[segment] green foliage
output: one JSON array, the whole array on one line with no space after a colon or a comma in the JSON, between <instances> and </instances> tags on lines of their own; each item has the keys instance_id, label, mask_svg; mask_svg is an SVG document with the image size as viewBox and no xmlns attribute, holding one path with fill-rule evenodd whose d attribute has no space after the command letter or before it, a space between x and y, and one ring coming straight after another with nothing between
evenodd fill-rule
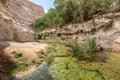
<instances>
[{"instance_id":1,"label":"green foliage","mask_svg":"<svg viewBox=\"0 0 120 80\"><path fill-rule=\"evenodd\" d=\"M57 51L55 47L52 47L48 48L48 49L46 53L49 54L53 54L57 52Z\"/></svg>"},{"instance_id":2,"label":"green foliage","mask_svg":"<svg viewBox=\"0 0 120 80\"><path fill-rule=\"evenodd\" d=\"M27 59L26 57L22 57L17 59L14 61L18 64L16 65L27 65L28 64Z\"/></svg>"},{"instance_id":3,"label":"green foliage","mask_svg":"<svg viewBox=\"0 0 120 80\"><path fill-rule=\"evenodd\" d=\"M54 60L54 56L50 55L46 57L45 60L48 64L51 64Z\"/></svg>"},{"instance_id":4,"label":"green foliage","mask_svg":"<svg viewBox=\"0 0 120 80\"><path fill-rule=\"evenodd\" d=\"M12 53L12 55L13 53L15 58L19 58L23 56L24 55L20 52L13 51Z\"/></svg>"},{"instance_id":5,"label":"green foliage","mask_svg":"<svg viewBox=\"0 0 120 80\"><path fill-rule=\"evenodd\" d=\"M29 63L27 58L23 56L23 53L14 51L11 53L14 55L15 59L13 61L15 65L12 69L8 71L8 74L15 74L19 72L27 70L28 68Z\"/></svg>"},{"instance_id":6,"label":"green foliage","mask_svg":"<svg viewBox=\"0 0 120 80\"><path fill-rule=\"evenodd\" d=\"M77 56L79 58L83 57L84 50L83 49L78 43L78 41L79 40L75 39L72 46L72 50L73 56Z\"/></svg>"},{"instance_id":7,"label":"green foliage","mask_svg":"<svg viewBox=\"0 0 120 80\"><path fill-rule=\"evenodd\" d=\"M89 52L93 52L97 50L96 39L96 37L92 37L94 38L89 38L87 42L89 50Z\"/></svg>"},{"instance_id":8,"label":"green foliage","mask_svg":"<svg viewBox=\"0 0 120 80\"><path fill-rule=\"evenodd\" d=\"M50 9L48 13L42 18L37 19L35 22L36 27L41 27L39 28L48 27L53 27L63 24L63 22L64 22L62 17L60 16L59 12L55 9Z\"/></svg>"},{"instance_id":9,"label":"green foliage","mask_svg":"<svg viewBox=\"0 0 120 80\"><path fill-rule=\"evenodd\" d=\"M39 58L42 58L46 55L44 50L40 50L39 52L36 52Z\"/></svg>"},{"instance_id":10,"label":"green foliage","mask_svg":"<svg viewBox=\"0 0 120 80\"><path fill-rule=\"evenodd\" d=\"M32 60L31 61L32 64L36 64L36 62L34 59Z\"/></svg>"},{"instance_id":11,"label":"green foliage","mask_svg":"<svg viewBox=\"0 0 120 80\"><path fill-rule=\"evenodd\" d=\"M75 40L74 41L72 45L72 50L73 56L75 56L81 59L81 58L85 57L85 53L90 55L88 56L92 58L96 55L94 53L97 49L96 41L96 37L92 37L94 38L89 38L85 43L79 44L77 39Z\"/></svg>"},{"instance_id":12,"label":"green foliage","mask_svg":"<svg viewBox=\"0 0 120 80\"><path fill-rule=\"evenodd\" d=\"M77 61L79 60L73 57L59 57L59 58L57 57L54 62L55 62L52 67L52 68L56 68L52 70L52 74L54 79L57 80L108 80L106 74L105 75L102 71L103 69L101 71L101 66L103 65L98 65L102 63L95 64L94 62L81 61ZM104 67L103 68L105 68L105 66L103 63Z\"/></svg>"},{"instance_id":13,"label":"green foliage","mask_svg":"<svg viewBox=\"0 0 120 80\"><path fill-rule=\"evenodd\" d=\"M119 80L120 78L120 61L119 63L120 59L120 55L115 53L106 52L102 54L98 52L97 55L97 59L101 57L102 59L105 55L107 58L107 62L105 63L97 61L80 60L79 60L75 57L73 57L69 56L69 55L65 57L66 56L62 57L64 56L55 57L54 62L50 67L51 69L50 71L52 74L53 79L58 80L108 80L112 79L115 80ZM59 55L70 53L70 51L69 47L65 46L63 45L65 44L56 43L56 40L55 42L51 41L50 40L51 44L56 44L54 45L57 50L57 53L55 54ZM89 39L93 39L91 38L90 37L87 41L87 42L84 43L86 48L89 49L86 47L88 47L87 43ZM83 44L81 45L80 46L84 45ZM87 49L86 53L88 51ZM48 39L47 42L48 44ZM55 46L56 45L58 46ZM58 47L59 46L61 47Z\"/></svg>"},{"instance_id":14,"label":"green foliage","mask_svg":"<svg viewBox=\"0 0 120 80\"><path fill-rule=\"evenodd\" d=\"M23 71L23 72L29 69L29 67L27 67L24 65L17 65L15 68L9 71L8 70L8 74L14 75L18 73ZM13 80L13 79L12 78L12 80Z\"/></svg>"},{"instance_id":15,"label":"green foliage","mask_svg":"<svg viewBox=\"0 0 120 80\"><path fill-rule=\"evenodd\" d=\"M82 22L82 16L84 20L85 20L89 19L93 17L93 15L95 15L99 13L103 13L111 11L112 7L111 4L112 6L112 0L55 0L55 3L54 1L55 8L51 8L45 16L36 20L35 23L37 29L39 28L44 29L46 27L57 27L61 25L67 24L72 22L73 23Z\"/></svg>"},{"instance_id":16,"label":"green foliage","mask_svg":"<svg viewBox=\"0 0 120 80\"><path fill-rule=\"evenodd\" d=\"M112 1L113 0L102 0L101 3L101 8L103 11L107 11L111 9Z\"/></svg>"},{"instance_id":17,"label":"green foliage","mask_svg":"<svg viewBox=\"0 0 120 80\"><path fill-rule=\"evenodd\" d=\"M25 58L21 52L19 52L13 51L12 54L14 55L15 59L16 60L14 60L17 65L24 65L28 64L26 56Z\"/></svg>"}]
</instances>

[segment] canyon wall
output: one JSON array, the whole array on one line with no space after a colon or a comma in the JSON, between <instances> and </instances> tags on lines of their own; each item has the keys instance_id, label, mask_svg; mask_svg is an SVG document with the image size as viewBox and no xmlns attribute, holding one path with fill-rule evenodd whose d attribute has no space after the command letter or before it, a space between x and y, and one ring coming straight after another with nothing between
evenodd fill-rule
<instances>
[{"instance_id":1,"label":"canyon wall","mask_svg":"<svg viewBox=\"0 0 120 80\"><path fill-rule=\"evenodd\" d=\"M19 41L21 42L34 41L34 36L33 36L35 32L34 22L38 17L42 17L45 13L42 7L37 5L33 3L28 0L0 0L0 41Z\"/></svg>"}]
</instances>

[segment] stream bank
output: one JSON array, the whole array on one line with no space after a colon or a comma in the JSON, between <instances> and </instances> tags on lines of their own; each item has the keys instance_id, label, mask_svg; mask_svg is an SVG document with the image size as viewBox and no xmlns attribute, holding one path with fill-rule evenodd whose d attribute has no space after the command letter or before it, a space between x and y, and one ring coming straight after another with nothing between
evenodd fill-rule
<instances>
[{"instance_id":1,"label":"stream bank","mask_svg":"<svg viewBox=\"0 0 120 80\"><path fill-rule=\"evenodd\" d=\"M53 54L55 57L53 62L52 62L49 67L46 63L42 63L44 64L44 68L42 64L39 68L41 69L36 69L34 76L29 74L26 77L26 79L20 79L23 80L119 80L120 78L120 60L120 54L112 52L108 52L98 53L99 60L100 59L102 60L98 61L94 61L84 60L80 60L75 57L70 56L70 48L65 46L65 45L58 42L59 43L52 41L45 41L42 43L46 43L54 47L57 51ZM105 59L105 62L102 62L103 59ZM41 40L40 42L42 42Z\"/></svg>"},{"instance_id":2,"label":"stream bank","mask_svg":"<svg viewBox=\"0 0 120 80\"><path fill-rule=\"evenodd\" d=\"M50 76L48 69L49 71L48 67L49 69L49 65L45 62L44 62L39 66L38 67L35 71L34 71L28 74L21 77L16 77L12 80L53 80L51 76L51 74Z\"/></svg>"}]
</instances>

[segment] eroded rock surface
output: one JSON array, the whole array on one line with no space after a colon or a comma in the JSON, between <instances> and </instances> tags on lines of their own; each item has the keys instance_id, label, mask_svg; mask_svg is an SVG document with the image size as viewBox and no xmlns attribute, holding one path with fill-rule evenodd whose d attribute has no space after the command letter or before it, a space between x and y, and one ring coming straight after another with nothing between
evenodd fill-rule
<instances>
[{"instance_id":1,"label":"eroded rock surface","mask_svg":"<svg viewBox=\"0 0 120 80\"><path fill-rule=\"evenodd\" d=\"M52 37L54 40L56 36L57 39L68 40L69 40L77 38L81 41L85 41L88 37L97 37L97 43L106 50L120 52L120 12L117 13L116 12L113 19L113 14L111 13L105 14L104 17L98 16L97 18L96 16L95 22L95 26L92 25L92 20L85 21L84 23L84 27L83 28L81 24L73 24L61 26L57 29L57 33L54 32L56 32L56 29L47 29L42 32L45 33L49 33L47 34L43 34L43 36L49 37L53 36ZM53 34L51 33L55 33L56 34ZM48 35L50 36L47 36Z\"/></svg>"},{"instance_id":2,"label":"eroded rock surface","mask_svg":"<svg viewBox=\"0 0 120 80\"><path fill-rule=\"evenodd\" d=\"M28 1L29 0L0 0L0 41L19 41L23 42L30 41L34 41L34 37L33 35L35 30L34 27L33 23L36 18L41 17L45 14L43 9L42 7L37 5L33 3Z\"/></svg>"}]
</instances>

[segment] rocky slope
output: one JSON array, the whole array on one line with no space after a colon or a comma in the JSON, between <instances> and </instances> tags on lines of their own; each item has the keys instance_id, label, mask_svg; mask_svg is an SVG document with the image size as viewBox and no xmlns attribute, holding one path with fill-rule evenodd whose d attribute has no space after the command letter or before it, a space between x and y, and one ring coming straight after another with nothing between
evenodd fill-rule
<instances>
[{"instance_id":1,"label":"rocky slope","mask_svg":"<svg viewBox=\"0 0 120 80\"><path fill-rule=\"evenodd\" d=\"M117 13L116 12L113 19L113 14L111 13L105 14L104 17L100 16L96 17L95 22L95 26L92 25L92 20L85 21L84 23L84 27L83 28L81 24L71 24L62 26L58 28L57 33L55 33L55 29L47 29L42 32L46 34L42 35L42 37L48 38L52 36L53 40L54 38L58 38L64 40L69 40L77 38L81 41L85 41L88 37L97 37L97 41L98 45L99 45L105 49L111 51L113 51L120 52L120 12ZM50 34L52 35L49 35Z\"/></svg>"},{"instance_id":2,"label":"rocky slope","mask_svg":"<svg viewBox=\"0 0 120 80\"><path fill-rule=\"evenodd\" d=\"M43 9L42 7L35 4L31 2L28 1L30 0L0 0L0 41L19 41L23 42L30 41L34 41L34 37L33 35L35 30L34 27L33 23L35 19L44 15L45 14Z\"/></svg>"},{"instance_id":3,"label":"rocky slope","mask_svg":"<svg viewBox=\"0 0 120 80\"><path fill-rule=\"evenodd\" d=\"M48 46L46 45L33 42L30 42L31 41L34 41L34 37L33 35L35 31L34 27L35 28L33 23L36 18L41 17L45 14L43 9L42 7L35 4L31 2L28 1L30 0L0 0L0 80L10 80L6 73L10 71L8 70L14 69L12 68L16 66L13 61L14 60L12 56L11 52L15 51L19 51L23 53L24 55L25 56L31 60L31 57L33 60L33 58L37 59L37 55L35 53L41 50L42 49L44 49ZM26 42L30 41L29 42L30 43L25 43L9 42L11 41L15 41Z\"/></svg>"}]
</instances>

